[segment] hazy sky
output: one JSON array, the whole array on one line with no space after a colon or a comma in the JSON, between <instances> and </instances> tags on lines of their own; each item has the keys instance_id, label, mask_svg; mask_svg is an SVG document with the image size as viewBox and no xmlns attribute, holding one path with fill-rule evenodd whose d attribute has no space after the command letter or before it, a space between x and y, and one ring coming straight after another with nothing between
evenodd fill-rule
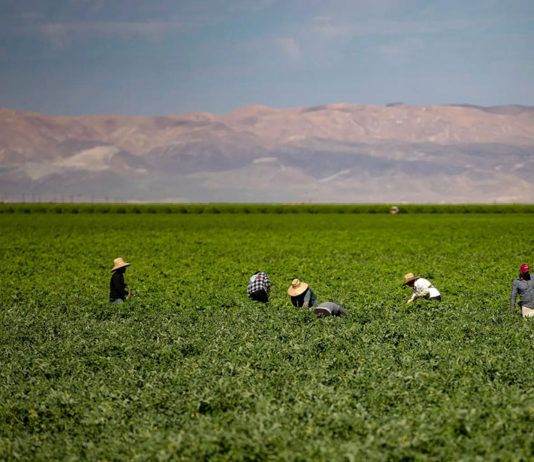
<instances>
[{"instance_id":1,"label":"hazy sky","mask_svg":"<svg viewBox=\"0 0 534 462\"><path fill-rule=\"evenodd\" d=\"M466 103L483 105L512 104L534 105L534 0L136 0L0 0L0 107L67 115L105 113L150 115L200 111L223 113L242 105L259 104L275 107L303 106L339 102L374 104L401 102L416 104Z\"/></svg>"}]
</instances>

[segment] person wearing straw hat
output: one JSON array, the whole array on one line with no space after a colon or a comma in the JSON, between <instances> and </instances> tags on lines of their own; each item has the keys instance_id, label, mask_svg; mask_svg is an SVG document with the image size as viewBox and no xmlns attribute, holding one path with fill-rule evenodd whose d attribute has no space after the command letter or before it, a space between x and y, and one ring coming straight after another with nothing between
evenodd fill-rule
<instances>
[{"instance_id":1,"label":"person wearing straw hat","mask_svg":"<svg viewBox=\"0 0 534 462\"><path fill-rule=\"evenodd\" d=\"M435 288L431 282L426 279L416 276L412 273L408 273L404 275L404 280L403 287L408 286L412 288L413 292L412 297L405 304L412 304L416 299L421 298L425 298L430 300L441 301L441 296L439 291Z\"/></svg>"},{"instance_id":2,"label":"person wearing straw hat","mask_svg":"<svg viewBox=\"0 0 534 462\"><path fill-rule=\"evenodd\" d=\"M534 279L532 279L529 270L529 265L525 263L520 266L519 276L514 280L512 285L511 302L510 308L511 312L515 314L515 307L517 296L520 298L519 305L521 309L521 313L522 317L534 317Z\"/></svg>"},{"instance_id":3,"label":"person wearing straw hat","mask_svg":"<svg viewBox=\"0 0 534 462\"><path fill-rule=\"evenodd\" d=\"M110 303L123 303L127 295L131 295L131 293L126 289L127 285L124 281L124 274L128 266L130 266L130 263L126 263L121 257L114 259L114 266L110 271L113 272L110 283Z\"/></svg>"},{"instance_id":4,"label":"person wearing straw hat","mask_svg":"<svg viewBox=\"0 0 534 462\"><path fill-rule=\"evenodd\" d=\"M291 297L291 302L293 306L300 307L314 307L318 305L317 296L311 289L308 284L299 280L295 278L288 289L288 293Z\"/></svg>"}]
</instances>

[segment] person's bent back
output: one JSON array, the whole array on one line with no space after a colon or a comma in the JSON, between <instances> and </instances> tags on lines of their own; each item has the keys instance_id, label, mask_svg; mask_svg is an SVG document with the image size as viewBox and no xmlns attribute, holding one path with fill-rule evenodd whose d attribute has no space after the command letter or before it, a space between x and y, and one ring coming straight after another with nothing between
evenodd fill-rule
<instances>
[{"instance_id":1,"label":"person's bent back","mask_svg":"<svg viewBox=\"0 0 534 462\"><path fill-rule=\"evenodd\" d=\"M314 309L315 314L320 317L333 316L345 316L349 313L337 302L325 302L322 303Z\"/></svg>"},{"instance_id":2,"label":"person's bent back","mask_svg":"<svg viewBox=\"0 0 534 462\"><path fill-rule=\"evenodd\" d=\"M271 285L269 277L266 273L259 271L253 274L249 280L247 290L248 297L252 299L260 302L267 303L269 298L270 293Z\"/></svg>"},{"instance_id":3,"label":"person's bent back","mask_svg":"<svg viewBox=\"0 0 534 462\"><path fill-rule=\"evenodd\" d=\"M318 305L317 296L311 289L307 283L303 282L298 279L293 279L291 286L288 289L288 294L290 295L293 306L300 307L314 307Z\"/></svg>"}]
</instances>

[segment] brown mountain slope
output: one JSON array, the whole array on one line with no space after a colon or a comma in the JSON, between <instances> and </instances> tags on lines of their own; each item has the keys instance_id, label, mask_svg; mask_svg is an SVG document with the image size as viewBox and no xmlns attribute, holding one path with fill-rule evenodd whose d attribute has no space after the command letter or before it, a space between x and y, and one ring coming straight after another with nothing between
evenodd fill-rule
<instances>
[{"instance_id":1,"label":"brown mountain slope","mask_svg":"<svg viewBox=\"0 0 534 462\"><path fill-rule=\"evenodd\" d=\"M62 117L0 109L0 194L15 199L24 193L46 198L52 194L76 195L80 198L113 196L119 199L146 200L237 201L429 202L534 202L534 108L519 106L478 107L470 106L411 106L407 105L373 106L340 103L312 107L277 109L261 106L246 106L221 116L204 113L181 114L157 117L132 117L113 115Z\"/></svg>"}]
</instances>

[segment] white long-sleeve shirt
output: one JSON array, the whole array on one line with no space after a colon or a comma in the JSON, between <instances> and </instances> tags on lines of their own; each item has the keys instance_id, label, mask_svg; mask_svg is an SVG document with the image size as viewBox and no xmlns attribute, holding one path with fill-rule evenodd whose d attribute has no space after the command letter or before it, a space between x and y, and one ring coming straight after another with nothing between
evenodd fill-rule
<instances>
[{"instance_id":1,"label":"white long-sleeve shirt","mask_svg":"<svg viewBox=\"0 0 534 462\"><path fill-rule=\"evenodd\" d=\"M432 298L440 296L440 292L435 288L431 282L423 278L418 278L414 283L413 291L414 295L418 295L427 298Z\"/></svg>"}]
</instances>

